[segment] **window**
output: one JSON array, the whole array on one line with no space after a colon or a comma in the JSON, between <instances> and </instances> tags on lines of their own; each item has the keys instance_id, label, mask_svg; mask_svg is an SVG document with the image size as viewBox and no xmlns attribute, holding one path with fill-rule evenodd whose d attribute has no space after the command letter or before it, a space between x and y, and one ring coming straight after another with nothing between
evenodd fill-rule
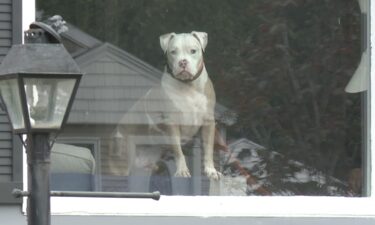
<instances>
[{"instance_id":1,"label":"window","mask_svg":"<svg viewBox=\"0 0 375 225\"><path fill-rule=\"evenodd\" d=\"M98 138L72 137L59 138L52 148L51 157L52 164L51 165L51 189L54 190L98 191L102 190L101 185L101 167L100 163L101 161L99 149L100 149L100 141Z\"/></svg>"},{"instance_id":2,"label":"window","mask_svg":"<svg viewBox=\"0 0 375 225\"><path fill-rule=\"evenodd\" d=\"M59 13L68 23L69 31L62 35L64 44L85 73L65 130L61 135L62 141L74 137L75 142L61 142L85 148L95 163L94 179L101 183L92 190L111 191L146 191L160 190L163 195L161 202L147 202L146 206L139 200L126 200L126 206L116 207L122 200L96 199L96 207L93 211L105 214L118 213L138 214L148 212L158 215L179 215L183 212L194 215L216 215L267 215L270 211L276 215L315 215L323 212L322 205L336 207L328 209L324 207L324 215L369 215L374 202L371 196L369 131L370 115L368 82L369 66L369 1L236 1L191 1L187 2L161 1L91 1L88 8L86 1L51 1L37 0L37 13L40 21ZM176 73L175 70L191 70L190 65L200 60L189 55L199 55L204 51L204 64L214 87L208 92L183 89L191 83L202 79L200 69L203 64L198 63L197 72ZM82 211L80 202L66 210L62 204L73 199L53 198L54 212L75 213ZM169 32L188 32L189 51L174 64L174 59L184 50L177 41L182 37L174 34L158 37ZM286 201L297 206L302 200L308 202L309 206L286 208L282 206ZM216 173L204 163L212 160L216 170L222 174L221 179L215 180ZM191 208L186 211L174 206L181 201ZM87 139L97 139L97 145L83 145ZM213 153L203 154L210 144L214 146ZM360 212L353 212L353 205L361 205ZM228 205L241 207L228 211ZM273 205L268 210L257 206ZM212 96L214 92L216 96L215 107ZM244 197L249 195L270 197ZM311 197L289 197L285 196L315 196ZM245 207L251 202L257 205ZM182 151L183 157L176 158ZM107 200L114 207L108 207Z\"/></svg>"}]
</instances>

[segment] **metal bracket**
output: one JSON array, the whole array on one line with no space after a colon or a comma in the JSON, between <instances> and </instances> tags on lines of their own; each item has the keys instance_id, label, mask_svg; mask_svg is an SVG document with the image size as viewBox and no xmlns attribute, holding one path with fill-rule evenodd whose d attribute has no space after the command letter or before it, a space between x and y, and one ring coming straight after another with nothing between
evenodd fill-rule
<instances>
[{"instance_id":1,"label":"metal bracket","mask_svg":"<svg viewBox=\"0 0 375 225\"><path fill-rule=\"evenodd\" d=\"M113 198L149 198L155 200L159 200L160 198L160 192L158 191L150 193L125 192L90 192L70 191L51 191L49 196L56 197L92 197ZM14 189L11 194L16 198L24 197L28 197L29 196L29 192L18 189Z\"/></svg>"}]
</instances>

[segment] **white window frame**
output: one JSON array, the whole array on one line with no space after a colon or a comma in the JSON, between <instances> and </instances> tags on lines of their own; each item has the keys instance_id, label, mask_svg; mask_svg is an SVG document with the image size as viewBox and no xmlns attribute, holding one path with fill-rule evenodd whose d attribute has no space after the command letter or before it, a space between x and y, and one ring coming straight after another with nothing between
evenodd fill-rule
<instances>
[{"instance_id":1,"label":"white window frame","mask_svg":"<svg viewBox=\"0 0 375 225\"><path fill-rule=\"evenodd\" d=\"M22 43L24 43L24 39L23 32L29 29L29 25L33 22L35 21L36 16L36 7L35 0L22 0L22 33L21 31L22 37ZM27 160L26 151L27 150L23 149L23 158L22 156L23 162L23 190L28 190L27 183L28 178L27 177ZM27 204L27 197L23 197L22 211L25 215L26 214ZM35 9L33 10L30 9Z\"/></svg>"},{"instance_id":2,"label":"white window frame","mask_svg":"<svg viewBox=\"0 0 375 225\"><path fill-rule=\"evenodd\" d=\"M247 217L251 216L258 217L375 217L375 165L375 157L372 157L369 161L371 183L369 184L370 190L370 197L307 197L303 196L293 197L283 197L279 196L265 197L239 197L183 196L162 196L159 201L144 199L122 199L100 198L85 198L51 197L51 211L53 215L106 215L119 216L123 215L142 216L188 216L211 217ZM35 13L31 9L35 8L35 0L23 0L23 29L26 30L28 25L35 19ZM375 4L371 4L370 8L371 24L370 22L371 32L370 39L371 47L375 46ZM370 119L370 132L369 137L370 155L375 155L375 131L375 119ZM375 95L370 89L369 93L370 109L370 118L375 118ZM24 177L25 191L27 188L26 166L24 166ZM370 73L373 77L375 72L375 67L370 67ZM375 79L371 79L370 86L375 88ZM23 201L23 212L26 212L26 201ZM371 57L371 65L375 65L375 57ZM375 55L375 49L371 48L371 55Z\"/></svg>"}]
</instances>

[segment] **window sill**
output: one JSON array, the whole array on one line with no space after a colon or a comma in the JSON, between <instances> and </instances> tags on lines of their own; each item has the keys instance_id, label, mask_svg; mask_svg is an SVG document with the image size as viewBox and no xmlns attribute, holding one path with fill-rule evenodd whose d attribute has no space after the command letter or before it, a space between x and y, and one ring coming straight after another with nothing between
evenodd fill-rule
<instances>
[{"instance_id":1,"label":"window sill","mask_svg":"<svg viewBox=\"0 0 375 225\"><path fill-rule=\"evenodd\" d=\"M119 199L97 198L73 198L55 197L51 198L52 215L100 215L123 216L184 216L207 217L375 217L375 199L371 198L326 197L307 197L303 196L295 197L215 197L201 196L197 197L185 196L162 196L160 200L156 201L147 199Z\"/></svg>"}]
</instances>

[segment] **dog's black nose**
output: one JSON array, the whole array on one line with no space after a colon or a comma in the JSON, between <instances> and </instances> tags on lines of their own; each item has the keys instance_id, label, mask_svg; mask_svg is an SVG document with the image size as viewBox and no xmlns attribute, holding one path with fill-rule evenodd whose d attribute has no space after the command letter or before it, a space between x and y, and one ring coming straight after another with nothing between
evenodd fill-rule
<instances>
[{"instance_id":1,"label":"dog's black nose","mask_svg":"<svg viewBox=\"0 0 375 225\"><path fill-rule=\"evenodd\" d=\"M179 67L184 68L186 68L187 64L187 60L186 59L182 59L184 60L179 61Z\"/></svg>"}]
</instances>

